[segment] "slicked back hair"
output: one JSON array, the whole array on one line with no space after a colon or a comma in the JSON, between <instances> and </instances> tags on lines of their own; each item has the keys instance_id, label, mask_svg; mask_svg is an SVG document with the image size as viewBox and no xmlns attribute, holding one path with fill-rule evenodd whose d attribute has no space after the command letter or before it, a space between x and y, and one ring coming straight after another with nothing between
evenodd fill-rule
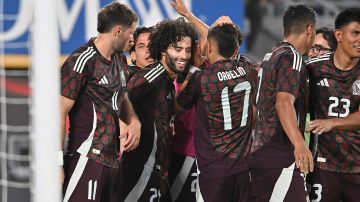
<instances>
[{"instance_id":1,"label":"slicked back hair","mask_svg":"<svg viewBox=\"0 0 360 202\"><path fill-rule=\"evenodd\" d=\"M298 4L300 5L292 5L287 8L283 16L283 21L284 35L285 37L290 35L291 34L299 34L303 33L309 24L315 25L316 21L316 14L315 10L310 7L306 5Z\"/></svg>"},{"instance_id":2,"label":"slicked back hair","mask_svg":"<svg viewBox=\"0 0 360 202\"><path fill-rule=\"evenodd\" d=\"M335 29L340 29L340 28L349 24L353 22L357 22L360 23L360 8L349 8L340 12L337 16L335 20Z\"/></svg>"},{"instance_id":3,"label":"slicked back hair","mask_svg":"<svg viewBox=\"0 0 360 202\"><path fill-rule=\"evenodd\" d=\"M120 25L126 28L130 27L135 23L138 21L138 16L127 6L118 2L113 2L100 9L100 10L97 17L97 31L100 33L106 33L110 31L115 25Z\"/></svg>"},{"instance_id":4,"label":"slicked back hair","mask_svg":"<svg viewBox=\"0 0 360 202\"><path fill-rule=\"evenodd\" d=\"M239 44L239 34L240 34L234 25L230 24L225 24L223 25L217 26L210 29L208 33L208 41L212 40L216 42L218 48L218 52L222 57L229 58L233 55L235 50L238 48Z\"/></svg>"},{"instance_id":5,"label":"slicked back hair","mask_svg":"<svg viewBox=\"0 0 360 202\"><path fill-rule=\"evenodd\" d=\"M150 40L149 47L150 56L156 60L161 60L161 53L167 51L168 47L176 44L185 37L190 37L192 45L192 56L196 46L197 35L194 29L191 24L185 21L183 17L181 17L175 20L164 20L156 24L153 32L150 36Z\"/></svg>"}]
</instances>

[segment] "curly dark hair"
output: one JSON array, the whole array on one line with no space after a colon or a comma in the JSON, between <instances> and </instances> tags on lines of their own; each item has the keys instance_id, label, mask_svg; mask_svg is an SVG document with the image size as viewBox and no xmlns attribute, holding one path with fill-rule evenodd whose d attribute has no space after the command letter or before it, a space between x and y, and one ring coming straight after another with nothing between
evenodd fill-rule
<instances>
[{"instance_id":1,"label":"curly dark hair","mask_svg":"<svg viewBox=\"0 0 360 202\"><path fill-rule=\"evenodd\" d=\"M194 29L191 24L185 21L183 17L181 17L175 20L164 20L160 22L155 25L154 32L150 35L150 39L149 48L150 56L156 60L161 60L161 53L166 51L169 46L177 44L184 37L190 37L192 41L192 53L194 53L196 41L197 39L197 35Z\"/></svg>"}]
</instances>

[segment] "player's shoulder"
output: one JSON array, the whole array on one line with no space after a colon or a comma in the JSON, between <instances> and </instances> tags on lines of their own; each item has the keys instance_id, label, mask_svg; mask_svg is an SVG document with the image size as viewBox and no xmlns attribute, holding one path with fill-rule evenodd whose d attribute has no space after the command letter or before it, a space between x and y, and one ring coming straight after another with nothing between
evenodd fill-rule
<instances>
[{"instance_id":1,"label":"player's shoulder","mask_svg":"<svg viewBox=\"0 0 360 202\"><path fill-rule=\"evenodd\" d=\"M97 58L97 52L96 48L92 45L88 44L84 44L71 53L70 55L65 61L63 65L63 69L65 67L73 69L76 72L81 74L90 62Z\"/></svg>"},{"instance_id":2,"label":"player's shoulder","mask_svg":"<svg viewBox=\"0 0 360 202\"><path fill-rule=\"evenodd\" d=\"M151 64L144 68L138 71L134 76L139 77L141 77L148 81L150 83L154 83L157 81L161 80L162 77L166 74L166 70L164 66L159 62L154 62L156 63Z\"/></svg>"},{"instance_id":3,"label":"player's shoulder","mask_svg":"<svg viewBox=\"0 0 360 202\"><path fill-rule=\"evenodd\" d=\"M330 52L323 54L310 59L306 60L305 64L311 66L316 66L320 64L322 64L330 60L332 53L333 52Z\"/></svg>"}]
</instances>

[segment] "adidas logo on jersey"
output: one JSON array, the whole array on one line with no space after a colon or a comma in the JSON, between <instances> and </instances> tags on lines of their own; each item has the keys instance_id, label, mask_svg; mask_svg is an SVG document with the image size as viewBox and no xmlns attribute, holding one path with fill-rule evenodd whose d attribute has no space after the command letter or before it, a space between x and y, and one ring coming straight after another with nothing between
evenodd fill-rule
<instances>
[{"instance_id":1,"label":"adidas logo on jersey","mask_svg":"<svg viewBox=\"0 0 360 202\"><path fill-rule=\"evenodd\" d=\"M327 78L325 78L321 80L315 85L322 86L329 87L329 84Z\"/></svg>"},{"instance_id":2,"label":"adidas logo on jersey","mask_svg":"<svg viewBox=\"0 0 360 202\"><path fill-rule=\"evenodd\" d=\"M97 83L102 84L109 84L109 83L106 76L104 74L103 76L99 82Z\"/></svg>"}]
</instances>

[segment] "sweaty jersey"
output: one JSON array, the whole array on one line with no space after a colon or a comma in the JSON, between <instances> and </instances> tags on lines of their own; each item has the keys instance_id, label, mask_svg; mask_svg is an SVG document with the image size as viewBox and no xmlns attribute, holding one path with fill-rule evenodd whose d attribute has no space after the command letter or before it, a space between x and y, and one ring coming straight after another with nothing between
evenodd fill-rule
<instances>
[{"instance_id":1,"label":"sweaty jersey","mask_svg":"<svg viewBox=\"0 0 360 202\"><path fill-rule=\"evenodd\" d=\"M299 130L303 133L305 127L305 123L308 99L308 74L302 57L290 43L282 42L273 48L272 52L266 54L263 60L258 74L259 78L259 82L257 100L257 119L255 128L254 141L252 146L251 163L251 167L256 168L280 168L287 167L295 161L294 154L294 148L283 128L279 119L275 106L277 93L282 92L289 93L295 97L294 107L296 112Z\"/></svg>"},{"instance_id":2,"label":"sweaty jersey","mask_svg":"<svg viewBox=\"0 0 360 202\"><path fill-rule=\"evenodd\" d=\"M196 155L200 172L205 176L212 178L226 176L241 172L248 169L248 158L251 142L252 105L254 104L254 85L252 64L246 61L236 63L232 60L221 60L211 65L202 71L198 71L193 74L184 90L180 92L177 98L179 105L186 109L190 109L195 103L196 107L195 142L195 147Z\"/></svg>"},{"instance_id":3,"label":"sweaty jersey","mask_svg":"<svg viewBox=\"0 0 360 202\"><path fill-rule=\"evenodd\" d=\"M169 151L168 153L169 136L173 135L174 106L174 100L175 96L173 81L164 67L160 62L157 62L135 73L128 83L129 97L133 105L135 111L139 116L141 123L141 133L139 146L134 150L129 152L125 152L123 158L124 175L126 183L126 187L125 194L129 193L139 179L145 169L149 169L151 173L154 167L155 168L163 172L167 171Z\"/></svg>"},{"instance_id":4,"label":"sweaty jersey","mask_svg":"<svg viewBox=\"0 0 360 202\"><path fill-rule=\"evenodd\" d=\"M61 73L61 95L69 98L75 101L74 105L69 113L69 120L70 124L69 133L69 141L68 152L78 152L85 155L99 163L107 166L114 167L118 166L119 125L119 116L120 108L123 96L126 91L126 77L124 71L127 65L125 56L119 53L113 53L110 61L103 57L99 52L91 39L87 44L82 46L71 54L62 66Z\"/></svg>"},{"instance_id":5,"label":"sweaty jersey","mask_svg":"<svg viewBox=\"0 0 360 202\"><path fill-rule=\"evenodd\" d=\"M325 119L339 117L345 117L359 110L360 104L360 61L350 70L344 71L337 68L334 63L334 53L323 55L310 60L306 63L309 70L310 86L310 112L315 119ZM323 170L347 173L360 173L360 129L348 130L335 129L318 136L316 166Z\"/></svg>"}]
</instances>

